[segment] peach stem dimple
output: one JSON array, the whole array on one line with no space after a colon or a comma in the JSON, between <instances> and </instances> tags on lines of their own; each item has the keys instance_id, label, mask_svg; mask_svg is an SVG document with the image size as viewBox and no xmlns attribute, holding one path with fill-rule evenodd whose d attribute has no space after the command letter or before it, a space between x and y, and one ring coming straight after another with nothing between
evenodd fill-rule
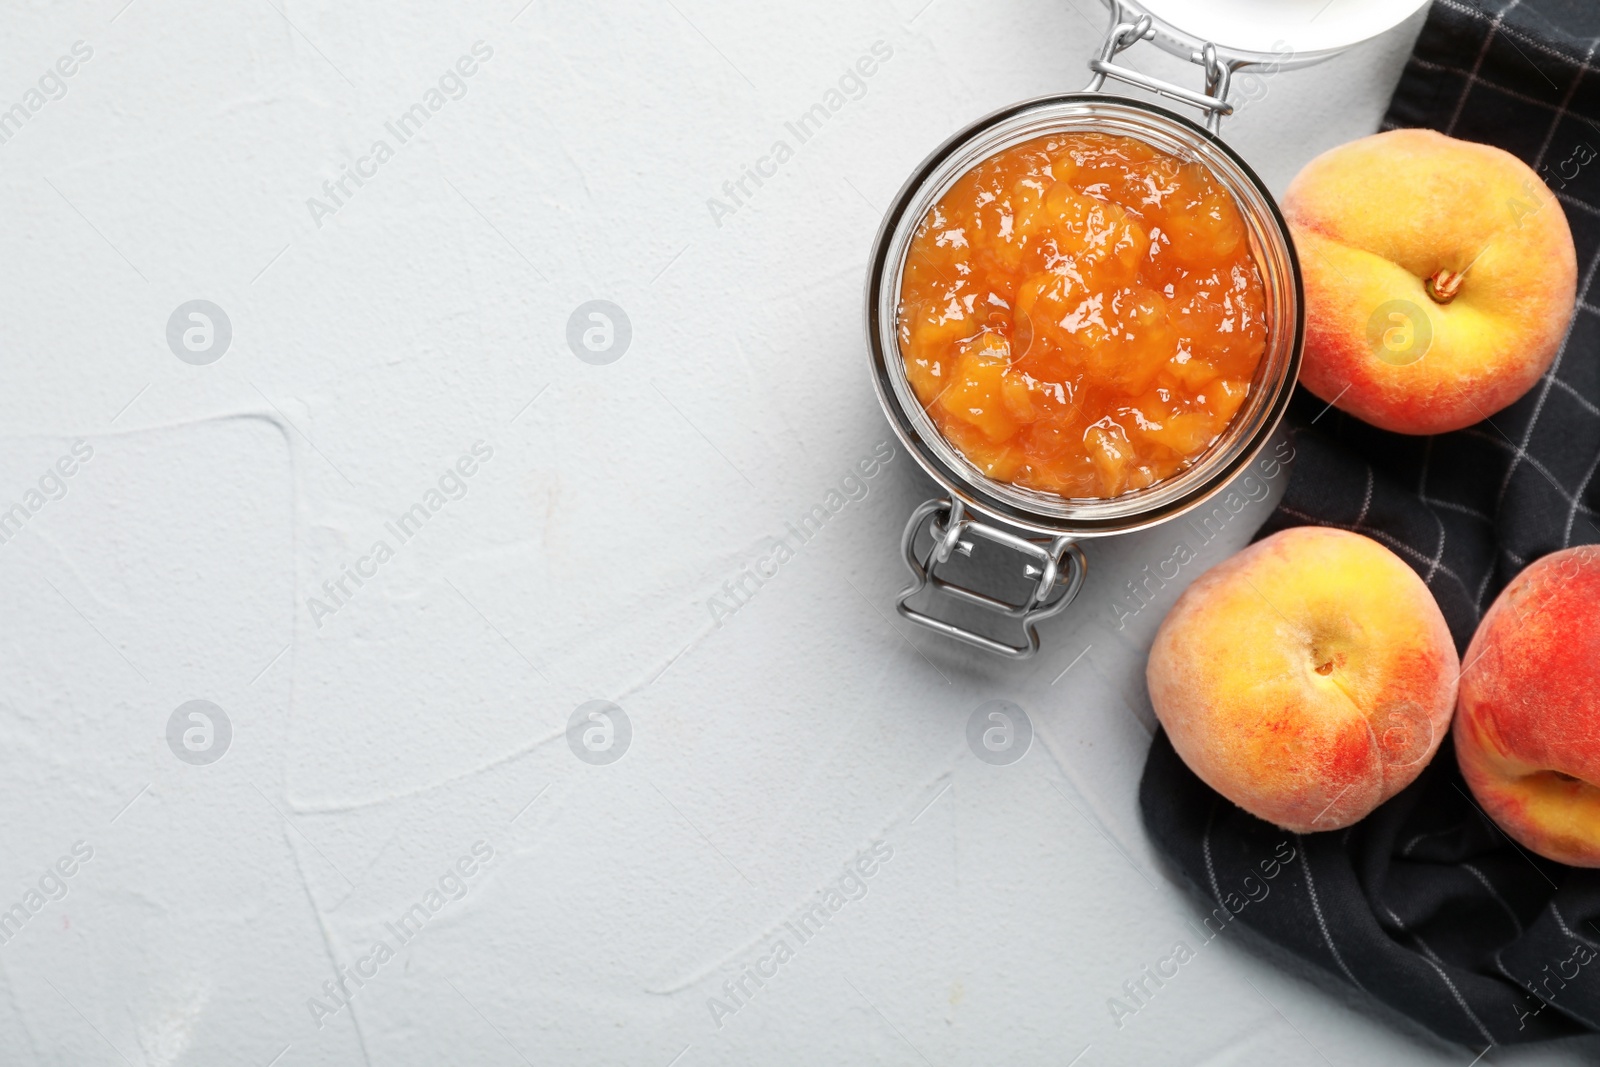
<instances>
[{"instance_id":1,"label":"peach stem dimple","mask_svg":"<svg viewBox=\"0 0 1600 1067\"><path fill-rule=\"evenodd\" d=\"M1436 302L1442 305L1450 303L1458 293L1465 277L1465 271L1457 272L1441 268L1424 282L1426 292Z\"/></svg>"}]
</instances>

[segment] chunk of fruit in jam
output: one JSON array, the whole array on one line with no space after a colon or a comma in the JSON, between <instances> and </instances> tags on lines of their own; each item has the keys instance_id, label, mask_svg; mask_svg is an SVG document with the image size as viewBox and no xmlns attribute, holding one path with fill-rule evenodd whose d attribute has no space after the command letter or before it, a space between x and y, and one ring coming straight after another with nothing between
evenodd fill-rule
<instances>
[{"instance_id":1,"label":"chunk of fruit in jam","mask_svg":"<svg viewBox=\"0 0 1600 1067\"><path fill-rule=\"evenodd\" d=\"M924 408L947 439L989 477L1070 497L1110 497L1151 485L1182 470L1215 441L1247 397L1267 336L1265 293L1239 209L1209 172L1128 137L1087 133L1041 137L993 155L961 177L925 217L912 242L902 281L897 331L908 378Z\"/></svg>"}]
</instances>

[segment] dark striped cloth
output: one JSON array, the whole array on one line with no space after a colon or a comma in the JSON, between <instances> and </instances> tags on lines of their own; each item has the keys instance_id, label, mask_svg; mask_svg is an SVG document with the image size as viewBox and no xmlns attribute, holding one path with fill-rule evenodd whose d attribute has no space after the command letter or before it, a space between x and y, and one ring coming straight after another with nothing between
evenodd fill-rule
<instances>
[{"instance_id":1,"label":"dark striped cloth","mask_svg":"<svg viewBox=\"0 0 1600 1067\"><path fill-rule=\"evenodd\" d=\"M1500 145L1538 171L1571 222L1579 263L1579 310L1552 370L1526 397L1488 421L1453 433L1420 439L1378 431L1301 392L1288 416L1297 456L1284 501L1260 536L1294 525L1319 524L1357 531L1384 543L1412 565L1433 590L1463 651L1486 606L1519 570L1542 555L1574 544L1600 542L1600 308L1589 302L1600 253L1600 74L1590 68L1600 34L1600 6L1589 0L1542 0L1538 13L1515 0L1437 0L1389 107L1384 128L1428 126L1453 136ZM1547 862L1517 847L1482 814L1466 790L1448 740L1420 779L1357 826L1299 837L1254 819L1210 790L1183 765L1163 733L1153 743L1141 787L1143 818L1156 846L1212 902L1207 927L1239 924L1446 1037L1475 1049L1600 1031L1600 873Z\"/></svg>"}]
</instances>

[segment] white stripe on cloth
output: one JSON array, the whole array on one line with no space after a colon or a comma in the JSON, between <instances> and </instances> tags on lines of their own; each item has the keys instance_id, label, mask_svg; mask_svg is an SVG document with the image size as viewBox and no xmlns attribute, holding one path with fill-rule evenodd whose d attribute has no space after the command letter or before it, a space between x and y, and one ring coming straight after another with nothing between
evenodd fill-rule
<instances>
[{"instance_id":1,"label":"white stripe on cloth","mask_svg":"<svg viewBox=\"0 0 1600 1067\"><path fill-rule=\"evenodd\" d=\"M1202 849L1208 878L1214 898L1219 905L1226 908L1221 896L1219 883L1215 872L1210 842L1210 838L1218 801L1218 797L1214 795L1212 804L1209 811L1206 825L1202 838Z\"/></svg>"},{"instance_id":2,"label":"white stripe on cloth","mask_svg":"<svg viewBox=\"0 0 1600 1067\"><path fill-rule=\"evenodd\" d=\"M1351 983L1364 992L1369 992L1366 988L1355 976L1343 958L1332 938L1320 904L1312 873L1309 854L1302 836L1296 832L1295 836L1300 852L1308 897L1324 940L1337 964Z\"/></svg>"},{"instance_id":3,"label":"white stripe on cloth","mask_svg":"<svg viewBox=\"0 0 1600 1067\"><path fill-rule=\"evenodd\" d=\"M1433 951L1420 936L1409 931L1404 923L1393 910L1385 906L1385 910L1401 931L1406 933L1423 952L1429 965L1433 968L1447 987L1452 996L1479 1032L1486 1042L1492 1045L1496 1043L1494 1038L1470 1007L1451 978L1443 968L1442 962Z\"/></svg>"},{"instance_id":4,"label":"white stripe on cloth","mask_svg":"<svg viewBox=\"0 0 1600 1067\"><path fill-rule=\"evenodd\" d=\"M1493 899L1505 912L1510 919L1515 929L1517 936L1522 936L1525 931L1523 925L1515 912L1482 871L1470 863L1463 862L1458 864L1475 877L1483 886Z\"/></svg>"},{"instance_id":5,"label":"white stripe on cloth","mask_svg":"<svg viewBox=\"0 0 1600 1067\"><path fill-rule=\"evenodd\" d=\"M1594 940L1584 935L1578 935L1568 925L1553 899L1550 904L1551 911L1562 931L1574 940L1578 940L1600 947Z\"/></svg>"},{"instance_id":6,"label":"white stripe on cloth","mask_svg":"<svg viewBox=\"0 0 1600 1067\"><path fill-rule=\"evenodd\" d=\"M1467 77L1451 118L1443 132L1448 135L1452 134L1463 112L1466 101L1477 78L1494 38L1504 19L1518 4L1521 0L1512 0L1508 5L1493 17L1480 50L1470 71L1466 72ZM1447 0L1438 0L1445 6L1474 17L1485 17L1485 13L1475 9L1462 7Z\"/></svg>"},{"instance_id":7,"label":"white stripe on cloth","mask_svg":"<svg viewBox=\"0 0 1600 1067\"><path fill-rule=\"evenodd\" d=\"M1562 98L1548 129L1546 136L1531 165L1537 171L1540 167L1561 120L1568 112L1568 107L1579 83L1590 73L1590 63L1600 39L1591 42L1581 61L1577 63L1578 69Z\"/></svg>"},{"instance_id":8,"label":"white stripe on cloth","mask_svg":"<svg viewBox=\"0 0 1600 1067\"><path fill-rule=\"evenodd\" d=\"M1529 458L1526 451L1552 388L1550 382L1559 374L1577 319L1576 314L1566 330L1554 361L1545 378L1521 444L1517 447L1512 461L1509 465L1497 496L1496 512L1502 508L1514 474L1520 462ZM1580 302L1586 299L1597 269L1600 265L1600 251L1597 251L1586 268L1577 296ZM1577 496L1568 494L1567 498L1575 513L1580 508L1593 515L1592 509L1583 508ZM1482 597L1487 589L1488 579L1487 574L1475 604L1482 612ZM1543 467L1530 459L1551 481L1556 482ZM1555 483L1559 491L1559 483Z\"/></svg>"}]
</instances>

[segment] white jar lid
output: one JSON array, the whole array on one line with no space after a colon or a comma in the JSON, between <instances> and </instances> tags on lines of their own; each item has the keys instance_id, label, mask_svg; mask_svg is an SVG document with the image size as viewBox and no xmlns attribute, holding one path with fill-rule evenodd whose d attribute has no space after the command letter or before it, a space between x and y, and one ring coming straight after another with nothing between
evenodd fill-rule
<instances>
[{"instance_id":1,"label":"white jar lid","mask_svg":"<svg viewBox=\"0 0 1600 1067\"><path fill-rule=\"evenodd\" d=\"M1279 66L1295 66L1325 58L1379 35L1406 20L1430 0L1122 0L1126 14L1148 13L1155 21L1156 42L1165 49L1187 57L1207 41L1216 45L1221 52L1240 59L1276 62Z\"/></svg>"}]
</instances>

